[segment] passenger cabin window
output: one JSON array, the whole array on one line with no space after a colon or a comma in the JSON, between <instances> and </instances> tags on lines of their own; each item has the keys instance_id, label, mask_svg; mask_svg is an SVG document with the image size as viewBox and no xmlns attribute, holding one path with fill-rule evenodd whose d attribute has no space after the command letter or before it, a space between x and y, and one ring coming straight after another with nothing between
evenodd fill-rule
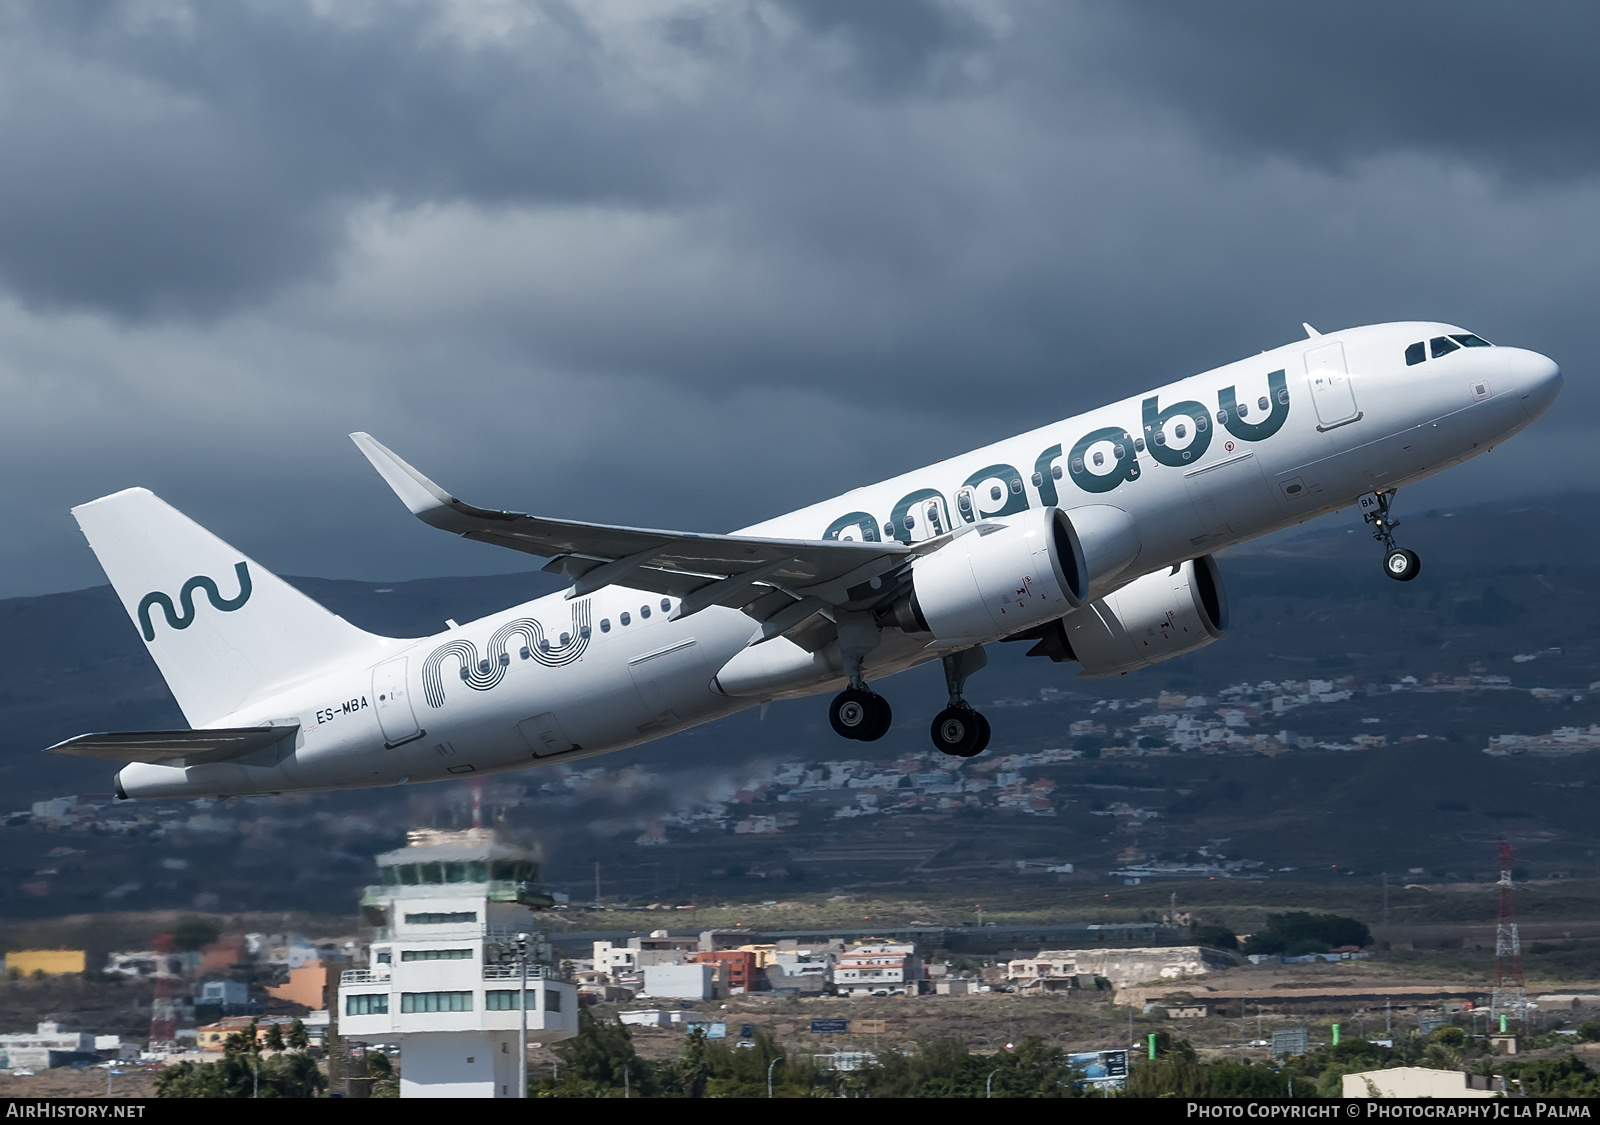
<instances>
[{"instance_id":1,"label":"passenger cabin window","mask_svg":"<svg viewBox=\"0 0 1600 1125\"><path fill-rule=\"evenodd\" d=\"M1134 449L1139 452L1144 452L1145 448L1144 438L1140 437L1134 439Z\"/></svg>"},{"instance_id":2,"label":"passenger cabin window","mask_svg":"<svg viewBox=\"0 0 1600 1125\"><path fill-rule=\"evenodd\" d=\"M1419 341L1409 346L1405 352L1406 365L1411 366L1424 362L1426 358L1424 342Z\"/></svg>"},{"instance_id":3,"label":"passenger cabin window","mask_svg":"<svg viewBox=\"0 0 1600 1125\"><path fill-rule=\"evenodd\" d=\"M1461 347L1448 337L1442 336L1433 338L1429 341L1432 358L1439 358Z\"/></svg>"},{"instance_id":4,"label":"passenger cabin window","mask_svg":"<svg viewBox=\"0 0 1600 1125\"><path fill-rule=\"evenodd\" d=\"M620 623L625 627L631 623L631 617L628 612L624 611L619 616Z\"/></svg>"}]
</instances>

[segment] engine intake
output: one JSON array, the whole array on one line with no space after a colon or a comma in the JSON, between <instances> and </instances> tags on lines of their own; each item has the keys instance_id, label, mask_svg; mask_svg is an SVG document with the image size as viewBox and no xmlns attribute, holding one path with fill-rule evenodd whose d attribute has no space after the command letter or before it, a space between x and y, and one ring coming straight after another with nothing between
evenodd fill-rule
<instances>
[{"instance_id":1,"label":"engine intake","mask_svg":"<svg viewBox=\"0 0 1600 1125\"><path fill-rule=\"evenodd\" d=\"M1082 666L1081 679L1124 674L1195 650L1223 637L1228 625L1227 601L1216 562L1208 555L1171 568L1148 574L1044 627L1037 635L1040 641L1028 654L1046 656L1056 661L1078 661Z\"/></svg>"}]
</instances>

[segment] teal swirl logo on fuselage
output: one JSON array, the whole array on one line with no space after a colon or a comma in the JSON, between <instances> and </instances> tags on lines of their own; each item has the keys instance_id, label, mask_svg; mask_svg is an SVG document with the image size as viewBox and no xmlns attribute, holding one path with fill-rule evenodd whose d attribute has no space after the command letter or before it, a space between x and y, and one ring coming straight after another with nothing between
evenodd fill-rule
<instances>
[{"instance_id":1,"label":"teal swirl logo on fuselage","mask_svg":"<svg viewBox=\"0 0 1600 1125\"><path fill-rule=\"evenodd\" d=\"M151 617L151 607L159 605L169 626L176 630L186 630L196 619L194 596L195 590L203 590L212 607L221 612L236 611L246 604L252 594L252 585L246 562L241 561L234 566L241 592L233 598L227 600L222 597L214 580L204 574L191 577L182 586L179 597L182 613L178 613L171 598L163 592L154 591L145 595L138 606L138 618L146 642L153 642L156 634Z\"/></svg>"}]
</instances>

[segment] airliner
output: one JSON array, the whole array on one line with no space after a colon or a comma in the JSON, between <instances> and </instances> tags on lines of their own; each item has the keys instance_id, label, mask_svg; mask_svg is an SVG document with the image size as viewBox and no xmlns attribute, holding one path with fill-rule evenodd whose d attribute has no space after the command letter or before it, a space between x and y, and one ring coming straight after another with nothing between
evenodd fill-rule
<instances>
[{"instance_id":1,"label":"airliner","mask_svg":"<svg viewBox=\"0 0 1600 1125\"><path fill-rule=\"evenodd\" d=\"M1386 576L1415 580L1422 560L1396 541L1395 491L1490 450L1540 417L1558 396L1563 376L1554 361L1447 324L1414 322L1358 327L1303 339L724 535L577 522L475 506L458 499L364 432L351 438L412 514L432 528L546 559L543 569L571 580L568 588L423 639L371 635L335 615L143 489L132 488L75 507L72 512L192 729L82 734L48 750L121 762L114 788L121 799L262 794L438 781L608 753L776 700L833 693L828 718L839 737L871 743L891 729L892 705L876 688L897 672L940 660L949 702L930 721L932 745L955 758L982 753L992 728L963 694L992 642L1029 642L1028 655L1077 665L1079 677L1122 675L1210 644L1228 630L1228 600L1214 553L1231 545L1354 506L1371 528Z\"/></svg>"}]
</instances>

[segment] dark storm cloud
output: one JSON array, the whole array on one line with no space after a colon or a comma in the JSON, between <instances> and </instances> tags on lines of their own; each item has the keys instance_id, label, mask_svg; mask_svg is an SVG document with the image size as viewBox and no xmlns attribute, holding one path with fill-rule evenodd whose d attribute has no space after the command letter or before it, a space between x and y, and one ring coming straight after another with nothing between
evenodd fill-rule
<instances>
[{"instance_id":1,"label":"dark storm cloud","mask_svg":"<svg viewBox=\"0 0 1600 1125\"><path fill-rule=\"evenodd\" d=\"M1433 153L1486 167L1512 180L1592 175L1600 163L1600 136L1594 128L1594 105L1600 102L1600 70L1593 63L1593 45L1600 34L1600 7L1577 0L1526 5L1428 0L1399 4L1368 0L1331 4L1290 4L1235 0L1198 4L1175 0L1146 0L1093 11L1076 9L1061 23L1090 32L1085 38L1066 35L1071 60L1134 99L1159 101L1218 141L1246 153L1281 153L1323 167L1393 150Z\"/></svg>"},{"instance_id":2,"label":"dark storm cloud","mask_svg":"<svg viewBox=\"0 0 1600 1125\"><path fill-rule=\"evenodd\" d=\"M653 196L673 173L640 153L636 142L648 123L610 115L566 22L553 20L539 30L543 59L528 59L507 46L472 49L436 33L427 6L395 4L353 23L317 17L304 5L195 5L162 17L134 6L42 3L12 7L5 28L6 102L0 127L8 157L0 174L0 267L17 292L37 302L104 307L125 314L170 310L216 312L323 265L342 235L343 208L353 199L381 193L402 202L467 196L491 202Z\"/></svg>"},{"instance_id":3,"label":"dark storm cloud","mask_svg":"<svg viewBox=\"0 0 1600 1125\"><path fill-rule=\"evenodd\" d=\"M724 530L1294 337L1303 318L1323 326L1436 316L1573 361L1587 345L1582 295L1599 279L1586 9L1450 6L884 2L524 3L19 3L0 3L0 476L30 484L0 503L2 580L11 591L98 578L64 513L69 505L132 483L148 484L281 570L391 576L522 563L409 526L342 436L367 428L471 499L583 518ZM1570 461L1580 423L1600 408L1585 380L1573 378L1540 452L1498 468L1502 490Z\"/></svg>"}]
</instances>

